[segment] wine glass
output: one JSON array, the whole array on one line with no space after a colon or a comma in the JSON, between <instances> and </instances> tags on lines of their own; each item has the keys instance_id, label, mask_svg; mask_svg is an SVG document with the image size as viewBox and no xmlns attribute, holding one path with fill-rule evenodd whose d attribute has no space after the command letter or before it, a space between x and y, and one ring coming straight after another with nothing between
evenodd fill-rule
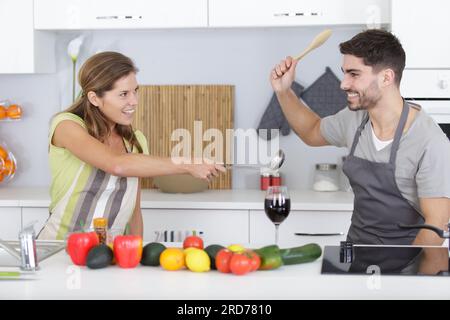
<instances>
[{"instance_id":1,"label":"wine glass","mask_svg":"<svg viewBox=\"0 0 450 320\"><path fill-rule=\"evenodd\" d=\"M275 224L275 244L278 244L278 233L279 225L286 219L289 214L290 210L290 197L286 186L272 186L267 189L265 197L264 206L267 217Z\"/></svg>"}]
</instances>

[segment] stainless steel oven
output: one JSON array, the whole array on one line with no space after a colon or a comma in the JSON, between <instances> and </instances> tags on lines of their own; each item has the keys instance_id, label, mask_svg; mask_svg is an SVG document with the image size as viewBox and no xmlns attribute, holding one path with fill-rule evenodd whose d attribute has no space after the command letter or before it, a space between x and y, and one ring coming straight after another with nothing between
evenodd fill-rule
<instances>
[{"instance_id":1,"label":"stainless steel oven","mask_svg":"<svg viewBox=\"0 0 450 320\"><path fill-rule=\"evenodd\" d=\"M440 126L450 139L450 70L446 69L405 69L403 75L401 87L401 93L405 99L416 103L422 106L423 110L429 114Z\"/></svg>"}]
</instances>

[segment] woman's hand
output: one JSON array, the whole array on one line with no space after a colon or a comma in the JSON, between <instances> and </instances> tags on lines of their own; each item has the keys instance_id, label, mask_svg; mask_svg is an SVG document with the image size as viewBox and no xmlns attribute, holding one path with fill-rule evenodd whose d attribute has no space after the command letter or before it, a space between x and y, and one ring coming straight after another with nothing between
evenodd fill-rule
<instances>
[{"instance_id":1,"label":"woman's hand","mask_svg":"<svg viewBox=\"0 0 450 320\"><path fill-rule=\"evenodd\" d=\"M284 92L289 90L295 78L295 72L296 66L298 61L289 56L285 60L281 60L279 64L274 67L271 72L270 79L273 90L277 93Z\"/></svg>"},{"instance_id":2,"label":"woman's hand","mask_svg":"<svg viewBox=\"0 0 450 320\"><path fill-rule=\"evenodd\" d=\"M220 172L226 172L226 170L224 166L217 164L212 164L202 163L200 164L187 164L186 167L187 171L194 177L202 179L207 181L210 182L212 177L216 177L218 176Z\"/></svg>"}]
</instances>

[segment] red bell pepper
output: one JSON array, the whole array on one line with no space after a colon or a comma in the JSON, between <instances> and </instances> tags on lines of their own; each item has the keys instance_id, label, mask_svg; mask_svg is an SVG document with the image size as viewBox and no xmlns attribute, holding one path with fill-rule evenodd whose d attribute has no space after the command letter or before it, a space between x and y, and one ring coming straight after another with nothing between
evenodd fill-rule
<instances>
[{"instance_id":1,"label":"red bell pepper","mask_svg":"<svg viewBox=\"0 0 450 320\"><path fill-rule=\"evenodd\" d=\"M126 235L123 236L116 236L114 240L114 244L113 248L114 252L114 256L117 263L121 268L133 268L137 266L141 260L143 247L142 244L142 236Z\"/></svg>"},{"instance_id":2,"label":"red bell pepper","mask_svg":"<svg viewBox=\"0 0 450 320\"><path fill-rule=\"evenodd\" d=\"M72 233L68 238L67 247L67 251L71 258L72 262L76 265L82 266L86 265L87 256L90 250L91 249L99 244L99 240L97 234L94 232L89 232L85 233L81 232L79 233Z\"/></svg>"}]
</instances>

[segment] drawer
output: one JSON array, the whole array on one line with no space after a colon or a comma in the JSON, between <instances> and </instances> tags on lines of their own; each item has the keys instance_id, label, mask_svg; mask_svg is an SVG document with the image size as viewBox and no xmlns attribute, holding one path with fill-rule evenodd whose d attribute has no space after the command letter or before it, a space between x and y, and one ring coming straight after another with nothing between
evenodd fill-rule
<instances>
[{"instance_id":1,"label":"drawer","mask_svg":"<svg viewBox=\"0 0 450 320\"><path fill-rule=\"evenodd\" d=\"M299 246L308 243L315 242L322 245L335 245L346 239L346 235L351 222L351 212L343 211L292 211L286 220L279 226L279 246ZM252 210L250 213L250 242L257 244L273 244L275 240L275 225L268 219L263 210ZM306 235L309 234L338 234L343 233L340 235L318 236ZM301 236L295 235L295 233L305 233Z\"/></svg>"},{"instance_id":2,"label":"drawer","mask_svg":"<svg viewBox=\"0 0 450 320\"><path fill-rule=\"evenodd\" d=\"M194 230L198 233L202 233L201 235L206 245L214 243L225 245L236 243L249 243L249 219L247 210L196 210L174 209L142 209L144 225L144 241L163 241L164 233L166 230L167 242L179 242L183 240L187 232L191 234ZM159 233L160 237L156 238Z\"/></svg>"}]
</instances>

